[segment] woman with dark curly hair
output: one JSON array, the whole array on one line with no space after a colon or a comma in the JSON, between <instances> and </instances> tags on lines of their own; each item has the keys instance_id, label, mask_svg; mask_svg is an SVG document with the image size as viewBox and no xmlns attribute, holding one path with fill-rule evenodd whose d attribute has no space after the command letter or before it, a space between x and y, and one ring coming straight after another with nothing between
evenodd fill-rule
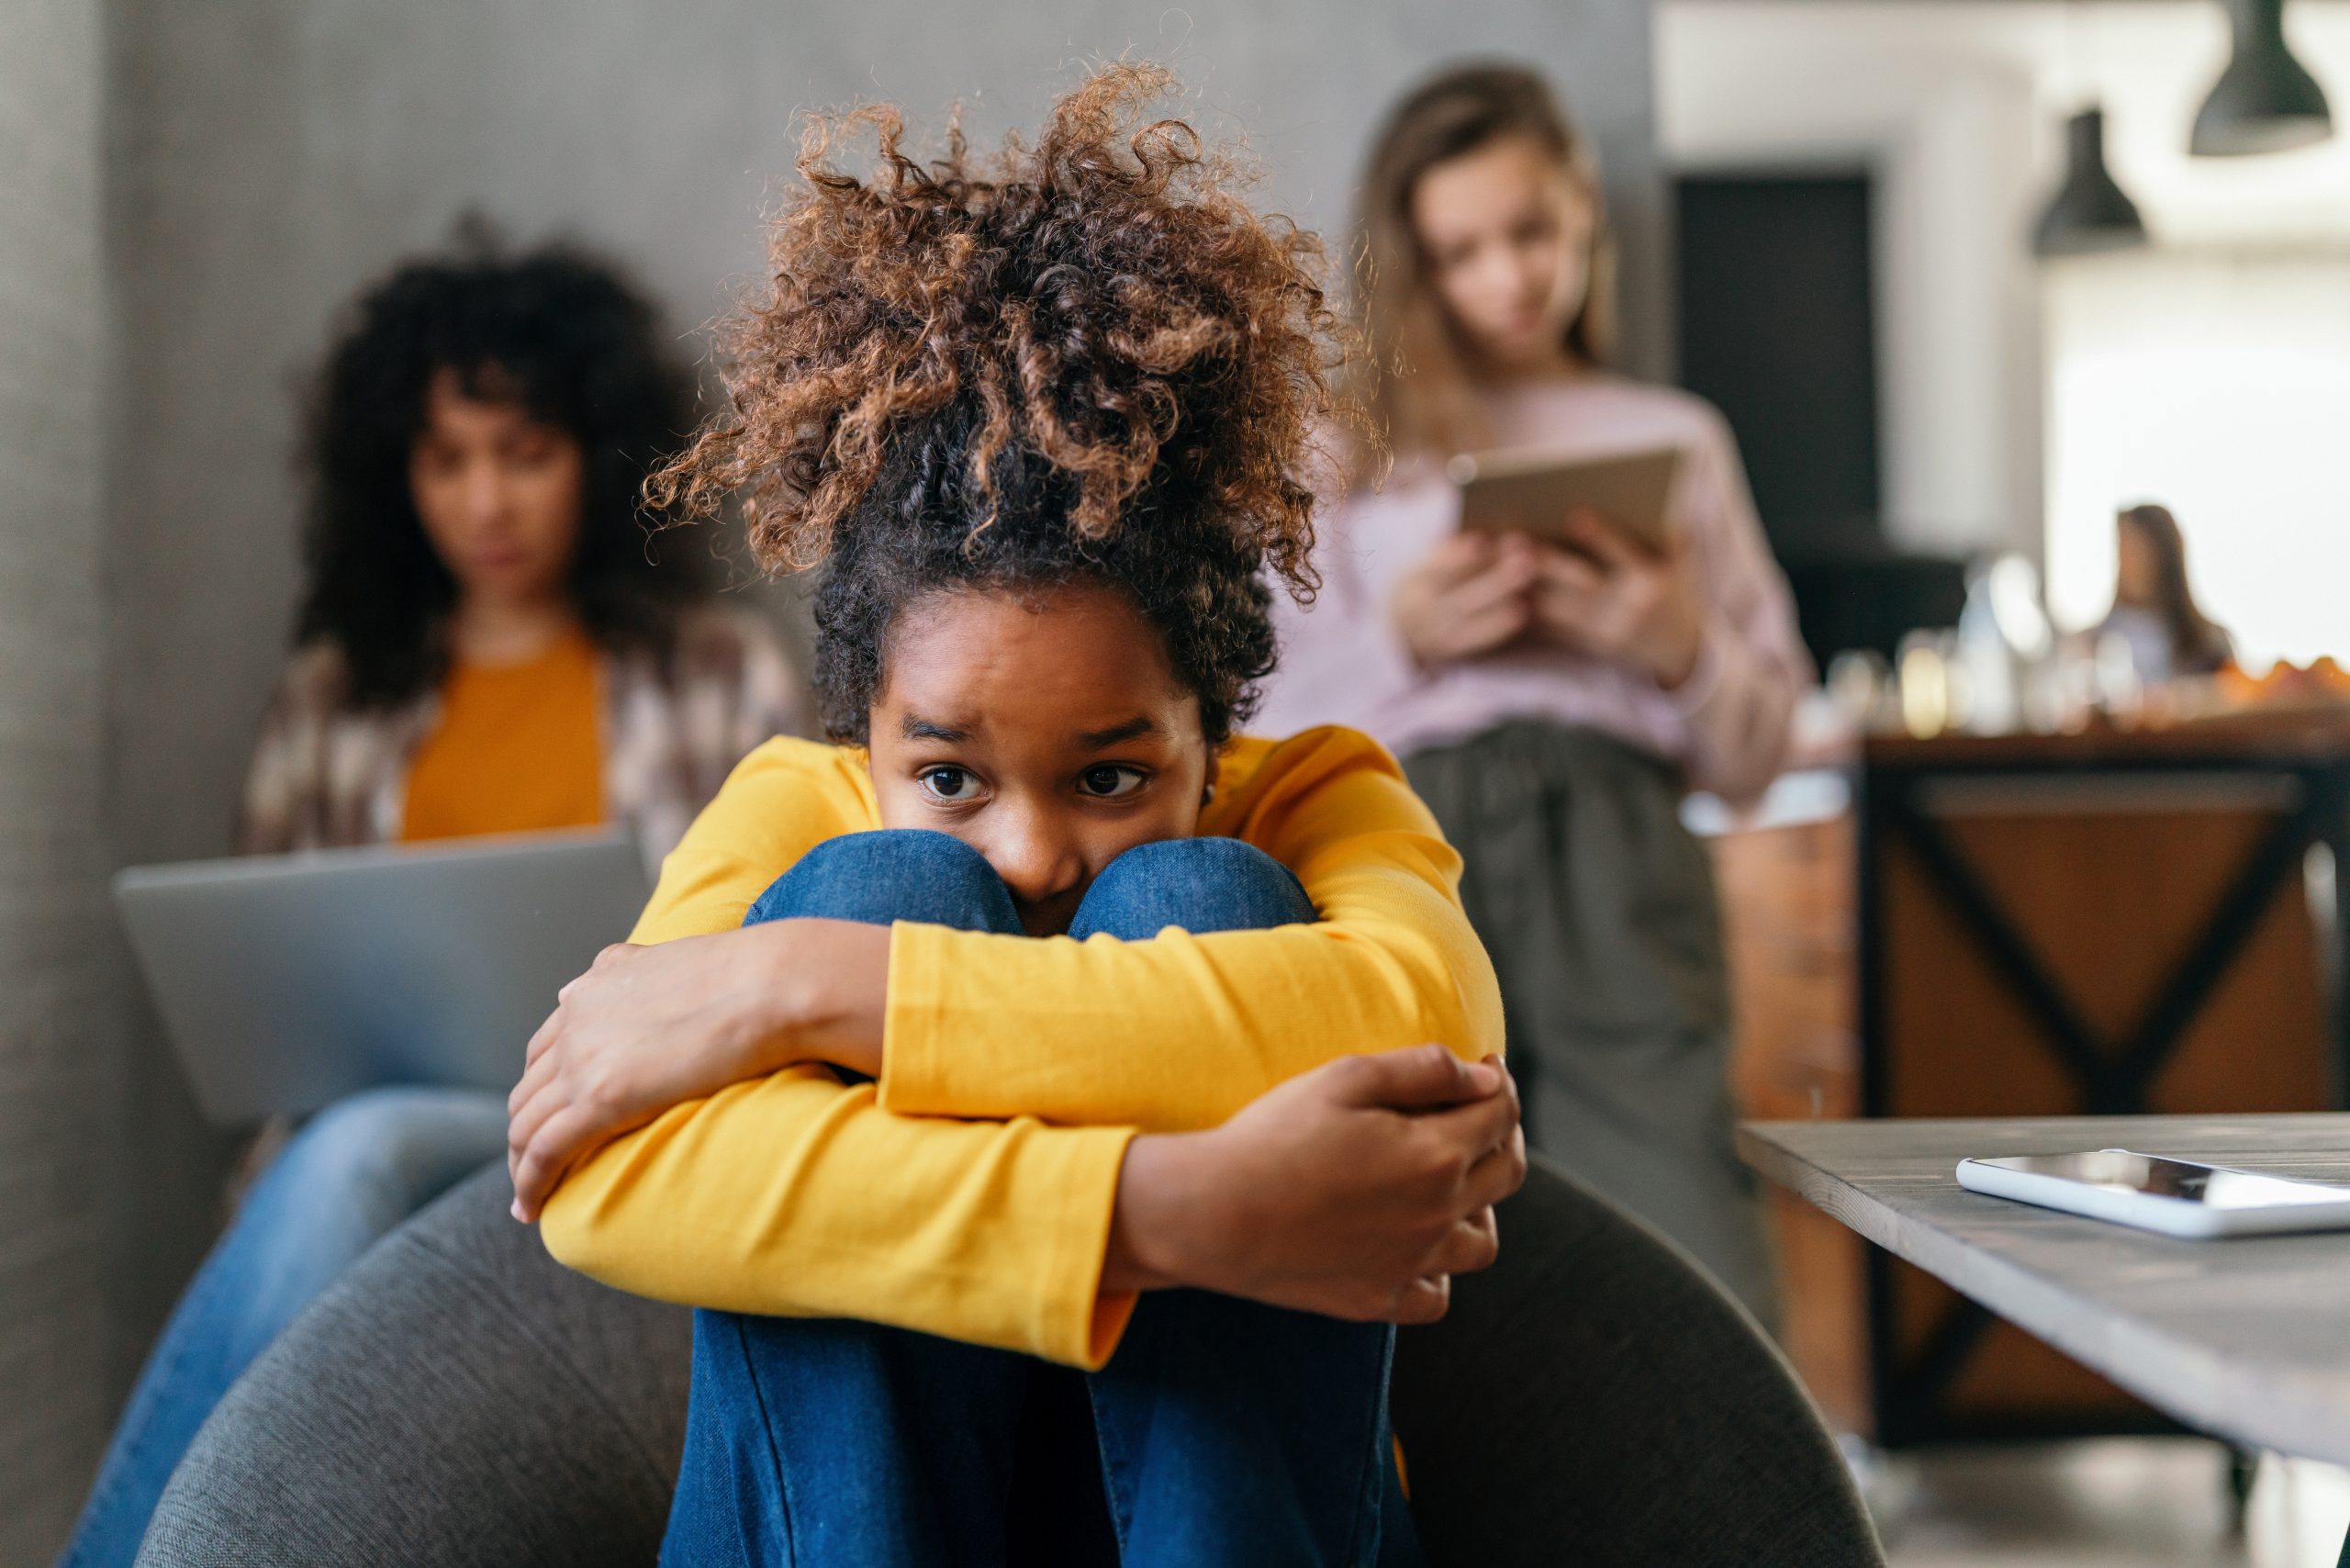
<instances>
[{"instance_id":1,"label":"woman with dark curly hair","mask_svg":"<svg viewBox=\"0 0 2350 1568\"><path fill-rule=\"evenodd\" d=\"M323 371L306 452L311 490L297 655L270 708L245 789L240 843L252 852L627 822L656 857L752 745L803 723L799 686L770 633L754 618L717 610L693 549L655 550L641 487L689 426L687 378L662 348L652 310L606 263L558 248L509 259L487 250L404 265L364 297Z\"/></svg>"},{"instance_id":2,"label":"woman with dark curly hair","mask_svg":"<svg viewBox=\"0 0 2350 1568\"><path fill-rule=\"evenodd\" d=\"M771 243L772 286L733 327L729 409L654 485L690 514L741 493L763 562L816 567L817 683L834 747L777 740L746 759L673 856L634 936L565 990L511 1099L516 1208L562 1261L627 1290L699 1306L687 1449L663 1559L671 1562L1366 1564L1416 1560L1385 1424L1392 1325L1441 1315L1451 1278L1495 1256L1492 1206L1524 1176L1493 972L1457 902L1457 861L1390 758L1360 734L1326 728L1276 742L1237 734L1274 655L1266 572L1302 587L1314 497L1299 479L1313 422L1332 414L1333 330L1312 237L1251 212L1181 121L1140 122L1165 74L1118 65L1063 98L1034 147L916 162L886 109L815 124ZM858 179L827 158L843 131L878 131L879 167Z\"/></svg>"},{"instance_id":3,"label":"woman with dark curly hair","mask_svg":"<svg viewBox=\"0 0 2350 1568\"><path fill-rule=\"evenodd\" d=\"M362 298L322 374L306 454L310 492L297 654L267 712L244 792L239 842L250 853L627 823L654 855L668 847L740 757L772 734L801 729L800 690L771 635L750 618L718 611L688 549L655 565L640 494L648 469L688 428L685 377L662 351L651 308L601 263L561 249L507 258L480 244L463 254L407 263ZM371 1242L504 1148L504 1109L494 1093L402 1085L353 1094L308 1120L258 1178L151 1352L63 1561L75 1564L129 1563L178 1455L243 1368Z\"/></svg>"}]
</instances>

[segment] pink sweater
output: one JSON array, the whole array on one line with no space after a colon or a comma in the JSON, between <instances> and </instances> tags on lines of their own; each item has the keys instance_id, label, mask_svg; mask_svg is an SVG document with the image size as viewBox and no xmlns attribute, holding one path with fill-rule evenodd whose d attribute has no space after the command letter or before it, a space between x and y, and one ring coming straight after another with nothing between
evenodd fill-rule
<instances>
[{"instance_id":1,"label":"pink sweater","mask_svg":"<svg viewBox=\"0 0 2350 1568\"><path fill-rule=\"evenodd\" d=\"M1252 730L1276 735L1326 722L1362 728L1399 755L1463 739L1516 718L1597 729L1682 765L1691 785L1741 801L1759 794L1782 766L1796 701L1813 672L1796 633L1789 593L1761 532L1730 432L1712 406L1687 393L1606 375L1494 393L1486 399L1496 446L1583 455L1675 445L1684 453L1672 510L1691 542L1707 617L1700 657L1690 678L1670 693L1639 672L1547 645L1514 645L1477 660L1425 671L1415 663L1386 610L1398 579L1458 524L1457 490L1430 464L1400 462L1382 491L1358 494L1321 519L1317 560L1325 586L1310 611L1276 596L1282 657Z\"/></svg>"}]
</instances>

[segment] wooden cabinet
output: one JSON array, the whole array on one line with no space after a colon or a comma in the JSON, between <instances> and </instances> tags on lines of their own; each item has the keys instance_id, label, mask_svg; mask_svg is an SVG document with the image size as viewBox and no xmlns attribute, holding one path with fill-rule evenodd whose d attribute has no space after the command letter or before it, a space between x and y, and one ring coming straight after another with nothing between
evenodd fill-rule
<instances>
[{"instance_id":1,"label":"wooden cabinet","mask_svg":"<svg viewBox=\"0 0 2350 1568\"><path fill-rule=\"evenodd\" d=\"M1848 1118L1860 1111L1859 1049L1855 1021L1854 831L1850 816L1809 823L1735 831L1709 839L1721 897L1737 1029L1732 1061L1733 1093L1741 1119ZM1781 1282L1783 1348L1834 1427L1857 1433L1869 1431L1864 1245L1853 1232L1774 1184L1765 1196Z\"/></svg>"},{"instance_id":2,"label":"wooden cabinet","mask_svg":"<svg viewBox=\"0 0 2350 1568\"><path fill-rule=\"evenodd\" d=\"M1933 1117L2319 1110L2336 1103L2339 1029L2327 954L2339 951L2339 907L2306 872L2350 846L2350 735L2287 737L2026 737L1872 743L1856 778L1854 812L1831 821L1730 832L1714 839L1739 1026L1732 1077L1740 1115L1758 1118ZM1833 1424L1893 1445L1970 1438L2148 1429L2161 1421L2107 1383L1779 1193L1771 1217L1782 1269L1784 1346Z\"/></svg>"}]
</instances>

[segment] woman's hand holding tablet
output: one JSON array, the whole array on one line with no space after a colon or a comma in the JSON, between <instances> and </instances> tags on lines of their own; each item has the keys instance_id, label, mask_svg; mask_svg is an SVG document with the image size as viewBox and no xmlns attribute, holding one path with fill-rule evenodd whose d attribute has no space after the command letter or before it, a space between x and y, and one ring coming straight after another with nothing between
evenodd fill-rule
<instances>
[{"instance_id":1,"label":"woman's hand holding tablet","mask_svg":"<svg viewBox=\"0 0 2350 1568\"><path fill-rule=\"evenodd\" d=\"M1669 524L1668 503L1680 454L1668 449L1570 461L1507 454L1458 456L1447 468L1461 492L1460 532L1440 543L1396 585L1391 599L1390 616L1414 658L1425 669L1471 660L1530 636L1600 661L1629 666L1668 690L1680 687L1695 670L1705 635L1702 597L1686 543Z\"/></svg>"},{"instance_id":2,"label":"woman's hand holding tablet","mask_svg":"<svg viewBox=\"0 0 2350 1568\"><path fill-rule=\"evenodd\" d=\"M1528 632L1534 620L1533 592L1541 574L1540 551L1524 535L1461 532L1443 540L1395 586L1390 604L1391 620L1417 664L1425 670L1472 658L1505 645Z\"/></svg>"},{"instance_id":3,"label":"woman's hand holding tablet","mask_svg":"<svg viewBox=\"0 0 2350 1568\"><path fill-rule=\"evenodd\" d=\"M1625 543L1619 532L1592 512L1579 510L1568 515L1561 535L1570 548L1539 547L1539 574L1532 602L1536 627L1547 638L1586 656L1632 666L1669 690L1681 686L1694 670L1704 641L1704 613L1701 594L1685 542L1669 538L1661 553L1650 554Z\"/></svg>"}]
</instances>

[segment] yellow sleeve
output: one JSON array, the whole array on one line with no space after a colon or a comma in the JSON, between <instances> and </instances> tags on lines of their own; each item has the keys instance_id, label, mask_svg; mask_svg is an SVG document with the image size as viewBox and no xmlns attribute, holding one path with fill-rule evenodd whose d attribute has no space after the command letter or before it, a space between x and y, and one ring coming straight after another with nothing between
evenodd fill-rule
<instances>
[{"instance_id":1,"label":"yellow sleeve","mask_svg":"<svg viewBox=\"0 0 2350 1568\"><path fill-rule=\"evenodd\" d=\"M1183 1130L1214 1126L1274 1085L1339 1056L1439 1041L1472 1060L1503 1049L1502 1006L1494 970L1458 900L1460 860L1386 752L1358 732L1323 727L1275 745L1238 742L1235 751L1254 764L1204 829L1247 839L1296 873L1322 918L1315 924L1194 936L1172 930L1147 941L1011 937L901 923L892 935L880 1104L905 1114L998 1118L1030 1114L1048 1123Z\"/></svg>"},{"instance_id":2,"label":"yellow sleeve","mask_svg":"<svg viewBox=\"0 0 2350 1568\"><path fill-rule=\"evenodd\" d=\"M818 843L842 834L876 827L878 819L860 753L780 735L759 745L736 765L717 794L694 820L676 847L664 858L657 884L629 940L650 944L735 929L765 889Z\"/></svg>"},{"instance_id":3,"label":"yellow sleeve","mask_svg":"<svg viewBox=\"0 0 2350 1568\"><path fill-rule=\"evenodd\" d=\"M807 1066L683 1104L599 1150L557 1187L541 1218L543 1242L560 1262L630 1293L691 1305L773 1315L851 1316L1096 1369L1105 1362L1134 1305L1132 1294L1104 1294L1099 1287L1128 1129L1047 1127L1028 1117L978 1124L904 1117L877 1107L871 1085L847 1086L822 1069ZM820 840L876 825L861 758L805 742L779 738L751 754L671 855L632 939L650 943L733 929L768 882Z\"/></svg>"},{"instance_id":4,"label":"yellow sleeve","mask_svg":"<svg viewBox=\"0 0 2350 1568\"><path fill-rule=\"evenodd\" d=\"M1105 1363L1134 1306L1132 1293L1106 1294L1099 1288L1128 1130L1045 1127L1032 1119L975 1124L901 1117L875 1107L871 1085L846 1086L819 1068L797 1068L685 1104L599 1151L556 1189L539 1222L547 1249L562 1263L629 1293L701 1306L768 1315L856 1317L1096 1370Z\"/></svg>"}]
</instances>

